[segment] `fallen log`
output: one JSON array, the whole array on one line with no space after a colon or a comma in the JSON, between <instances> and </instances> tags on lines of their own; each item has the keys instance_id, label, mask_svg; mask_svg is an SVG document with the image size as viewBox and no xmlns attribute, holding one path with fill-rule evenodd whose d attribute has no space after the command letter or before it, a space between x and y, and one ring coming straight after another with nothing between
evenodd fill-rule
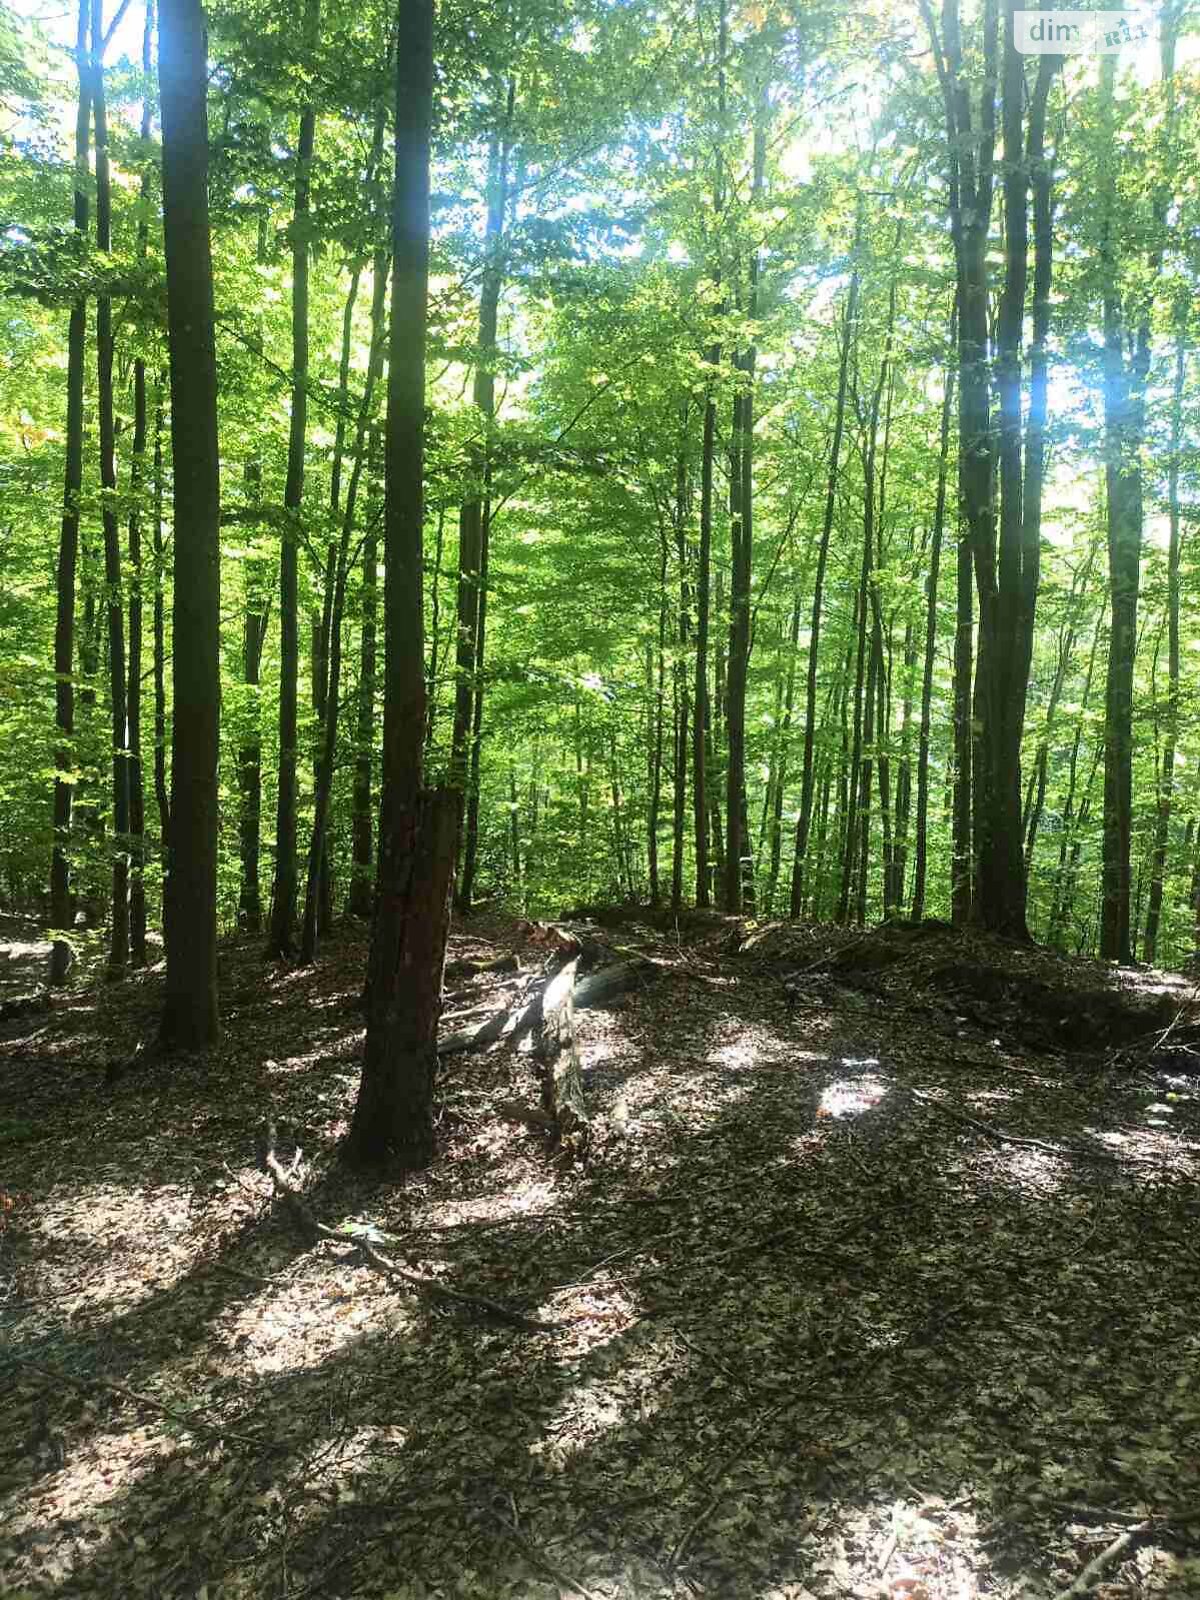
<instances>
[{"instance_id":1,"label":"fallen log","mask_svg":"<svg viewBox=\"0 0 1200 1600\"><path fill-rule=\"evenodd\" d=\"M622 961L590 973L576 983L573 995L573 1005L577 1009L601 1006L632 989L652 980L661 969L659 965L639 957Z\"/></svg>"},{"instance_id":2,"label":"fallen log","mask_svg":"<svg viewBox=\"0 0 1200 1600\"><path fill-rule=\"evenodd\" d=\"M546 987L555 980L551 977L518 1012L515 1000L509 1000L479 1027L463 1029L438 1041L438 1056L485 1048L501 1039L519 1039L536 1026L541 997ZM640 959L615 963L574 981L572 1004L575 1010L602 1006L633 988L654 978L662 968L656 963Z\"/></svg>"},{"instance_id":3,"label":"fallen log","mask_svg":"<svg viewBox=\"0 0 1200 1600\"><path fill-rule=\"evenodd\" d=\"M520 971L519 959L515 953L509 953L489 961L481 962L460 958L447 962L443 976L447 982L462 978L472 978L487 974L515 973Z\"/></svg>"},{"instance_id":4,"label":"fallen log","mask_svg":"<svg viewBox=\"0 0 1200 1600\"><path fill-rule=\"evenodd\" d=\"M553 976L541 994L539 1015L535 1024L533 1053L541 1088L542 1109L552 1123L556 1142L581 1155L585 1152L590 1130L581 1070L574 1034L574 999L577 963L573 958Z\"/></svg>"},{"instance_id":5,"label":"fallen log","mask_svg":"<svg viewBox=\"0 0 1200 1600\"><path fill-rule=\"evenodd\" d=\"M44 989L0 1001L0 1022L6 1022L21 1016L39 1014L49 1011L52 1007L52 997L49 990Z\"/></svg>"}]
</instances>

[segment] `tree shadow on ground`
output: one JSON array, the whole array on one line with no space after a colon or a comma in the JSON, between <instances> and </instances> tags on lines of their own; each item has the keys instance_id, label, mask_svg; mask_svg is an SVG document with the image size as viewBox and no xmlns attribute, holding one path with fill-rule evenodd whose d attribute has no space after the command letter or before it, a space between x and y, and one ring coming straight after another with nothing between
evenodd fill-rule
<instances>
[{"instance_id":1,"label":"tree shadow on ground","mask_svg":"<svg viewBox=\"0 0 1200 1600\"><path fill-rule=\"evenodd\" d=\"M59 1576L19 1551L14 1571L37 1594L321 1596L538 1593L821 1595L907 1575L931 1596L1000 1593L1079 1564L1063 1532L1078 1506L1169 1509L1199 1498L1195 1311L1180 1267L1195 1256L1196 1191L1142 1169L1067 1160L989 1141L896 1087L901 1075L939 1091L938 1064L873 1035L870 1016L789 1025L771 997L745 985L710 1010L682 1003L682 985L672 980L580 1033L597 1095L625 1094L629 1114L586 1176L546 1170L536 1138L493 1127L481 1107L525 1069L485 1059L446 1073L448 1102L468 1106L436 1170L414 1190L368 1189L330 1173L307 1190L307 1201L326 1223L357 1208L411 1230L409 1257L446 1282L564 1321L555 1337L527 1334L392 1292L368 1269L290 1236L286 1219L245 1220L218 1260L306 1263L288 1291L219 1288L211 1302L188 1278L93 1334L93 1350L159 1319L165 1337L141 1345L136 1388L176 1369L165 1328L195 1357L225 1340L200 1399L212 1423L264 1442L163 1443L151 1418L119 1403L126 1439L141 1429L149 1463L110 1495L102 1531L88 1541L87 1482L117 1435L102 1416L78 1416L75 1499L49 1475L38 1491L61 1504L43 1546L63 1561ZM502 1173L541 1184L539 1211L447 1227L446 1211L470 1195L500 1194ZM228 1370L258 1312L276 1317L290 1370ZM1172 1595L1200 1593L1195 1571L1179 1563L1179 1528L1156 1557ZM1040 1089L1038 1135L1078 1137L1089 1124L1082 1093L1069 1097L1062 1130L1048 1129ZM298 1103L321 1082L316 1062L286 1075ZM204 1134L232 1138L245 1121L233 1111ZM321 1297L325 1316L287 1331Z\"/></svg>"}]
</instances>

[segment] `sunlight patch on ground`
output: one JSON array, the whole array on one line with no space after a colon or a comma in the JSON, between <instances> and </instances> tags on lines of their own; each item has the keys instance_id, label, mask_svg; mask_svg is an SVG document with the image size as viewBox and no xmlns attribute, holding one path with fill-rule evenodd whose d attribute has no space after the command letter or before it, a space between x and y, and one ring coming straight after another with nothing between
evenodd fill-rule
<instances>
[{"instance_id":1,"label":"sunlight patch on ground","mask_svg":"<svg viewBox=\"0 0 1200 1600\"><path fill-rule=\"evenodd\" d=\"M462 1227L475 1223L499 1223L531 1217L552 1215L559 1202L559 1196L552 1185L527 1183L510 1193L432 1202L423 1211L420 1221L414 1220L414 1229L419 1232ZM511 1131L505 1134L506 1145L511 1143Z\"/></svg>"},{"instance_id":2,"label":"sunlight patch on ground","mask_svg":"<svg viewBox=\"0 0 1200 1600\"><path fill-rule=\"evenodd\" d=\"M180 1185L132 1187L128 1184L98 1183L53 1191L43 1203L32 1229L53 1244L41 1257L42 1293L57 1296L64 1319L88 1310L105 1312L126 1311L173 1285L190 1266L196 1241L190 1189ZM148 1235L155 1239L155 1249L148 1253L143 1242Z\"/></svg>"},{"instance_id":3,"label":"sunlight patch on ground","mask_svg":"<svg viewBox=\"0 0 1200 1600\"><path fill-rule=\"evenodd\" d=\"M602 1437L621 1428L631 1429L645 1424L662 1409L671 1391L657 1377L655 1368L660 1362L678 1373L681 1353L669 1333L657 1335L639 1354L639 1361L634 1367L625 1362L614 1371L566 1387L555 1409L548 1413L540 1437L529 1442L529 1453L554 1466L561 1466L573 1457L583 1455Z\"/></svg>"},{"instance_id":4,"label":"sunlight patch on ground","mask_svg":"<svg viewBox=\"0 0 1200 1600\"><path fill-rule=\"evenodd\" d=\"M182 1476L185 1465L183 1453L174 1453L164 1462L164 1453L179 1449L153 1426L136 1426L112 1432L89 1432L83 1442L72 1434L96 1416L96 1404L88 1405L82 1417L62 1434L63 1466L39 1478L33 1492L26 1486L18 1496L0 1498L0 1514L6 1539L11 1543L21 1540L31 1547L45 1546L39 1558L40 1575L66 1583L78 1569L87 1574L100 1552L123 1536L122 1523L131 1486L150 1475Z\"/></svg>"},{"instance_id":5,"label":"sunlight patch on ground","mask_svg":"<svg viewBox=\"0 0 1200 1600\"><path fill-rule=\"evenodd\" d=\"M997 1165L1017 1193L1034 1188L1043 1196L1065 1189L1073 1179L1068 1152L1064 1149L1062 1158L1046 1151L1009 1145L1005 1145L997 1151Z\"/></svg>"},{"instance_id":6,"label":"sunlight patch on ground","mask_svg":"<svg viewBox=\"0 0 1200 1600\"><path fill-rule=\"evenodd\" d=\"M1018 1092L1009 1088L993 1087L975 1091L965 1098L967 1103L985 1110L989 1106L1010 1105L1019 1100Z\"/></svg>"},{"instance_id":7,"label":"sunlight patch on ground","mask_svg":"<svg viewBox=\"0 0 1200 1600\"><path fill-rule=\"evenodd\" d=\"M889 1086L878 1078L867 1073L857 1077L837 1079L826 1086L822 1093L816 1115L821 1118L843 1118L857 1116L876 1107L888 1093ZM843 1066L876 1066L880 1063L873 1057L860 1061L844 1058Z\"/></svg>"},{"instance_id":8,"label":"sunlight patch on ground","mask_svg":"<svg viewBox=\"0 0 1200 1600\"><path fill-rule=\"evenodd\" d=\"M280 1293L270 1290L231 1303L229 1313L219 1320L227 1357L236 1357L250 1365L256 1374L297 1373L319 1370L336 1354L361 1338L366 1330L378 1331L381 1321L389 1334L406 1334L416 1323L413 1300L397 1290L391 1294L379 1278L350 1270L316 1292L299 1284Z\"/></svg>"}]
</instances>

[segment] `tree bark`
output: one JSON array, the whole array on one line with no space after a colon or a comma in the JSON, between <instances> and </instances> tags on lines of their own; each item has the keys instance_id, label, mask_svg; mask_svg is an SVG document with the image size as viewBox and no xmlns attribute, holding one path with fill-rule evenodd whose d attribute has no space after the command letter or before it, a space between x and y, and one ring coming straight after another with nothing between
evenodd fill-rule
<instances>
[{"instance_id":1,"label":"tree bark","mask_svg":"<svg viewBox=\"0 0 1200 1600\"><path fill-rule=\"evenodd\" d=\"M86 353L87 298L81 294L72 305L68 327L67 406L63 506L56 574L55 691L56 740L53 803L53 844L50 878L50 917L54 933L65 934L73 923L70 860L72 812L75 779L74 712L75 599L79 544L79 498L82 486L84 369ZM75 175L73 225L80 242L86 237L89 221L90 74L87 59L89 0L79 0L76 47L78 94L75 139ZM53 938L48 979L53 986L64 984L73 955L65 937Z\"/></svg>"},{"instance_id":2,"label":"tree bark","mask_svg":"<svg viewBox=\"0 0 1200 1600\"><path fill-rule=\"evenodd\" d=\"M860 278L857 263L852 270L844 311L840 347L838 380L822 530L817 559L807 655L803 760L800 810L797 825L791 889L791 916L796 919L802 914L805 897L805 872L812 816L814 789L818 667L826 570L835 514L846 403L851 345L857 324ZM863 214L860 206L856 226L853 255L856 259L861 245Z\"/></svg>"},{"instance_id":3,"label":"tree bark","mask_svg":"<svg viewBox=\"0 0 1200 1600\"><path fill-rule=\"evenodd\" d=\"M133 966L146 965L147 916L144 874L145 856L145 806L142 749L142 680L143 598L142 499L145 487L148 416L145 362L139 354L134 363L134 419L130 471L131 504L128 527L131 580L129 612L128 683L127 705L129 754L130 909L130 953ZM153 64L154 0L147 0L144 22L142 64L145 80L149 82ZM144 100L140 131L144 148L148 148L151 132L150 96ZM138 225L138 256L144 261L148 248L149 222L144 214ZM143 210L149 205L149 175L144 170L140 186Z\"/></svg>"},{"instance_id":4,"label":"tree bark","mask_svg":"<svg viewBox=\"0 0 1200 1600\"><path fill-rule=\"evenodd\" d=\"M949 456L950 425L953 407L954 368L948 359L946 367L940 433L937 482L929 556L929 571L927 580L925 637L918 750L914 877L911 915L914 922L920 922L925 915L928 862L928 806L933 676L936 656L937 636L938 587L946 508ZM952 309L948 344L952 350L956 341L956 312Z\"/></svg>"},{"instance_id":5,"label":"tree bark","mask_svg":"<svg viewBox=\"0 0 1200 1600\"><path fill-rule=\"evenodd\" d=\"M1101 260L1103 273L1105 470L1111 606L1106 693L1101 941L1101 956L1124 963L1132 961L1131 894L1133 695L1143 518L1143 479L1140 456L1145 430L1145 384L1150 362L1149 316L1132 332L1130 358L1126 359L1126 309L1123 305L1114 236L1117 201L1115 181L1110 175L1103 201ZM1102 115L1113 151L1114 56L1105 54L1101 69Z\"/></svg>"},{"instance_id":6,"label":"tree bark","mask_svg":"<svg viewBox=\"0 0 1200 1600\"><path fill-rule=\"evenodd\" d=\"M682 908L683 896L690 705L687 658L690 635L690 593L687 531L690 509L690 495L686 446L689 407L685 398L682 409L680 446L677 458L674 515L675 550L679 576L677 635L677 655L673 670L674 731L673 784L673 837L671 905L676 916Z\"/></svg>"},{"instance_id":7,"label":"tree bark","mask_svg":"<svg viewBox=\"0 0 1200 1600\"><path fill-rule=\"evenodd\" d=\"M219 1032L216 965L219 715L220 546L219 539L219 465L213 290L208 209L207 59L203 11L197 0L162 0L159 23L159 69L163 154L163 198L174 469L173 737L170 849L166 896L167 989L159 1038L165 1046L192 1050L214 1043Z\"/></svg>"},{"instance_id":8,"label":"tree bark","mask_svg":"<svg viewBox=\"0 0 1200 1600\"><path fill-rule=\"evenodd\" d=\"M371 876L373 833L371 810L376 678L376 624L378 569L376 517L372 491L377 453L377 430L373 427L370 434L367 530L364 538L362 564L360 657L355 746L356 750L353 794L352 873L348 910L356 917L367 918L371 915L373 900Z\"/></svg>"},{"instance_id":9,"label":"tree bark","mask_svg":"<svg viewBox=\"0 0 1200 1600\"><path fill-rule=\"evenodd\" d=\"M111 296L101 292L97 297L97 384L100 472L111 723L110 730L113 807L112 814L113 837L110 945L107 970L109 977L122 977L129 962L130 917L129 898L129 785L127 685L120 531L116 507L115 421L113 376L114 348ZM111 187L103 65L104 46L102 0L92 0L91 37L92 102L95 128L96 246L102 257L111 253Z\"/></svg>"},{"instance_id":10,"label":"tree bark","mask_svg":"<svg viewBox=\"0 0 1200 1600\"><path fill-rule=\"evenodd\" d=\"M328 629L329 662L326 702L317 761L313 823L308 862L300 958L305 965L315 958L322 906L328 880L328 832L337 741L342 654L342 632L350 549L362 474L367 460L367 434L375 387L382 370L386 275L386 254L376 255L371 316L372 340L353 446L353 464L342 517L341 535L335 550L333 590Z\"/></svg>"},{"instance_id":11,"label":"tree bark","mask_svg":"<svg viewBox=\"0 0 1200 1600\"><path fill-rule=\"evenodd\" d=\"M298 561L304 485L309 363L309 276L311 171L315 146L316 108L310 103L301 110L298 135L294 206L291 230L292 280L292 381L288 455L284 497L285 517L280 560L280 678L278 724L279 742L274 885L267 953L280 960L295 954L294 929L297 888L297 785L298 745L297 712L299 660ZM304 34L306 46L313 47L319 25L320 0L306 0Z\"/></svg>"},{"instance_id":12,"label":"tree bark","mask_svg":"<svg viewBox=\"0 0 1200 1600\"><path fill-rule=\"evenodd\" d=\"M1180 593L1181 515L1179 487L1183 438L1183 399L1187 361L1186 302L1181 302L1176 311L1176 337L1167 494L1169 528L1167 616L1168 634L1168 691L1162 767L1157 798L1152 877L1143 946L1143 960L1152 965L1157 955L1166 870L1167 848L1173 806L1180 695Z\"/></svg>"},{"instance_id":13,"label":"tree bark","mask_svg":"<svg viewBox=\"0 0 1200 1600\"><path fill-rule=\"evenodd\" d=\"M423 1167L434 1154L433 1097L437 1034L459 804L455 790L422 791L426 691L423 642L423 541L425 387L430 223L430 143L433 101L433 0L400 0L397 24L393 254L385 466L385 616L384 729L377 893L367 983L368 1018L362 1077L345 1156L355 1165L376 1165L394 1156L404 1168Z\"/></svg>"},{"instance_id":14,"label":"tree bark","mask_svg":"<svg viewBox=\"0 0 1200 1600\"><path fill-rule=\"evenodd\" d=\"M156 378L154 413L154 473L152 542L155 568L152 662L154 702L154 752L153 765L156 802L159 815L160 849L165 874L166 869L170 813L166 756L165 615L164 585L165 553L163 534L164 472L162 443L164 422L161 377Z\"/></svg>"},{"instance_id":15,"label":"tree bark","mask_svg":"<svg viewBox=\"0 0 1200 1600\"><path fill-rule=\"evenodd\" d=\"M262 747L260 685L261 660L268 625L270 600L262 564L257 558L246 562L242 644L242 678L246 691L245 727L237 750L237 769L240 805L239 826L240 866L239 927L248 934L260 934L263 920L260 881L262 773L261 768ZM260 498L261 464L253 460L245 466L246 493L252 505Z\"/></svg>"},{"instance_id":16,"label":"tree bark","mask_svg":"<svg viewBox=\"0 0 1200 1600\"><path fill-rule=\"evenodd\" d=\"M508 80L503 122L492 134L487 171L484 252L473 397L480 437L467 458L472 487L460 508L455 697L450 760L451 782L461 793L460 810L465 820L472 766L477 766L475 727L481 720L483 687L480 657L483 642L480 619L488 517L491 441L495 410L495 361L497 349L499 304L504 281L503 236L509 198L509 133L515 108L515 79ZM474 883L466 881L465 871L458 888L457 910L468 913ZM469 852L473 880L475 848Z\"/></svg>"}]
</instances>

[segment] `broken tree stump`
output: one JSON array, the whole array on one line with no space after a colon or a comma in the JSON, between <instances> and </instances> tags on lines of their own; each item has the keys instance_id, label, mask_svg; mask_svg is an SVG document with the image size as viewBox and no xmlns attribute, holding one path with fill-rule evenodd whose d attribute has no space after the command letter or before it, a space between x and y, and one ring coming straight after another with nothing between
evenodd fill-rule
<instances>
[{"instance_id":1,"label":"broken tree stump","mask_svg":"<svg viewBox=\"0 0 1200 1600\"><path fill-rule=\"evenodd\" d=\"M552 977L523 1005L518 998L509 998L481 1025L461 1030L440 1039L437 1047L439 1056L484 1048L502 1039L515 1042L537 1025L539 1011L546 989L556 980ZM578 1009L601 1006L638 985L654 978L661 969L656 963L639 958L614 963L575 981L573 992L573 1008ZM569 963L576 973L578 957Z\"/></svg>"},{"instance_id":2,"label":"broken tree stump","mask_svg":"<svg viewBox=\"0 0 1200 1600\"><path fill-rule=\"evenodd\" d=\"M590 1130L581 1070L574 1035L574 1017L577 958L572 958L552 977L541 994L540 1012L534 1025L533 1053L540 1082L542 1109L552 1123L557 1142L583 1154Z\"/></svg>"}]
</instances>

